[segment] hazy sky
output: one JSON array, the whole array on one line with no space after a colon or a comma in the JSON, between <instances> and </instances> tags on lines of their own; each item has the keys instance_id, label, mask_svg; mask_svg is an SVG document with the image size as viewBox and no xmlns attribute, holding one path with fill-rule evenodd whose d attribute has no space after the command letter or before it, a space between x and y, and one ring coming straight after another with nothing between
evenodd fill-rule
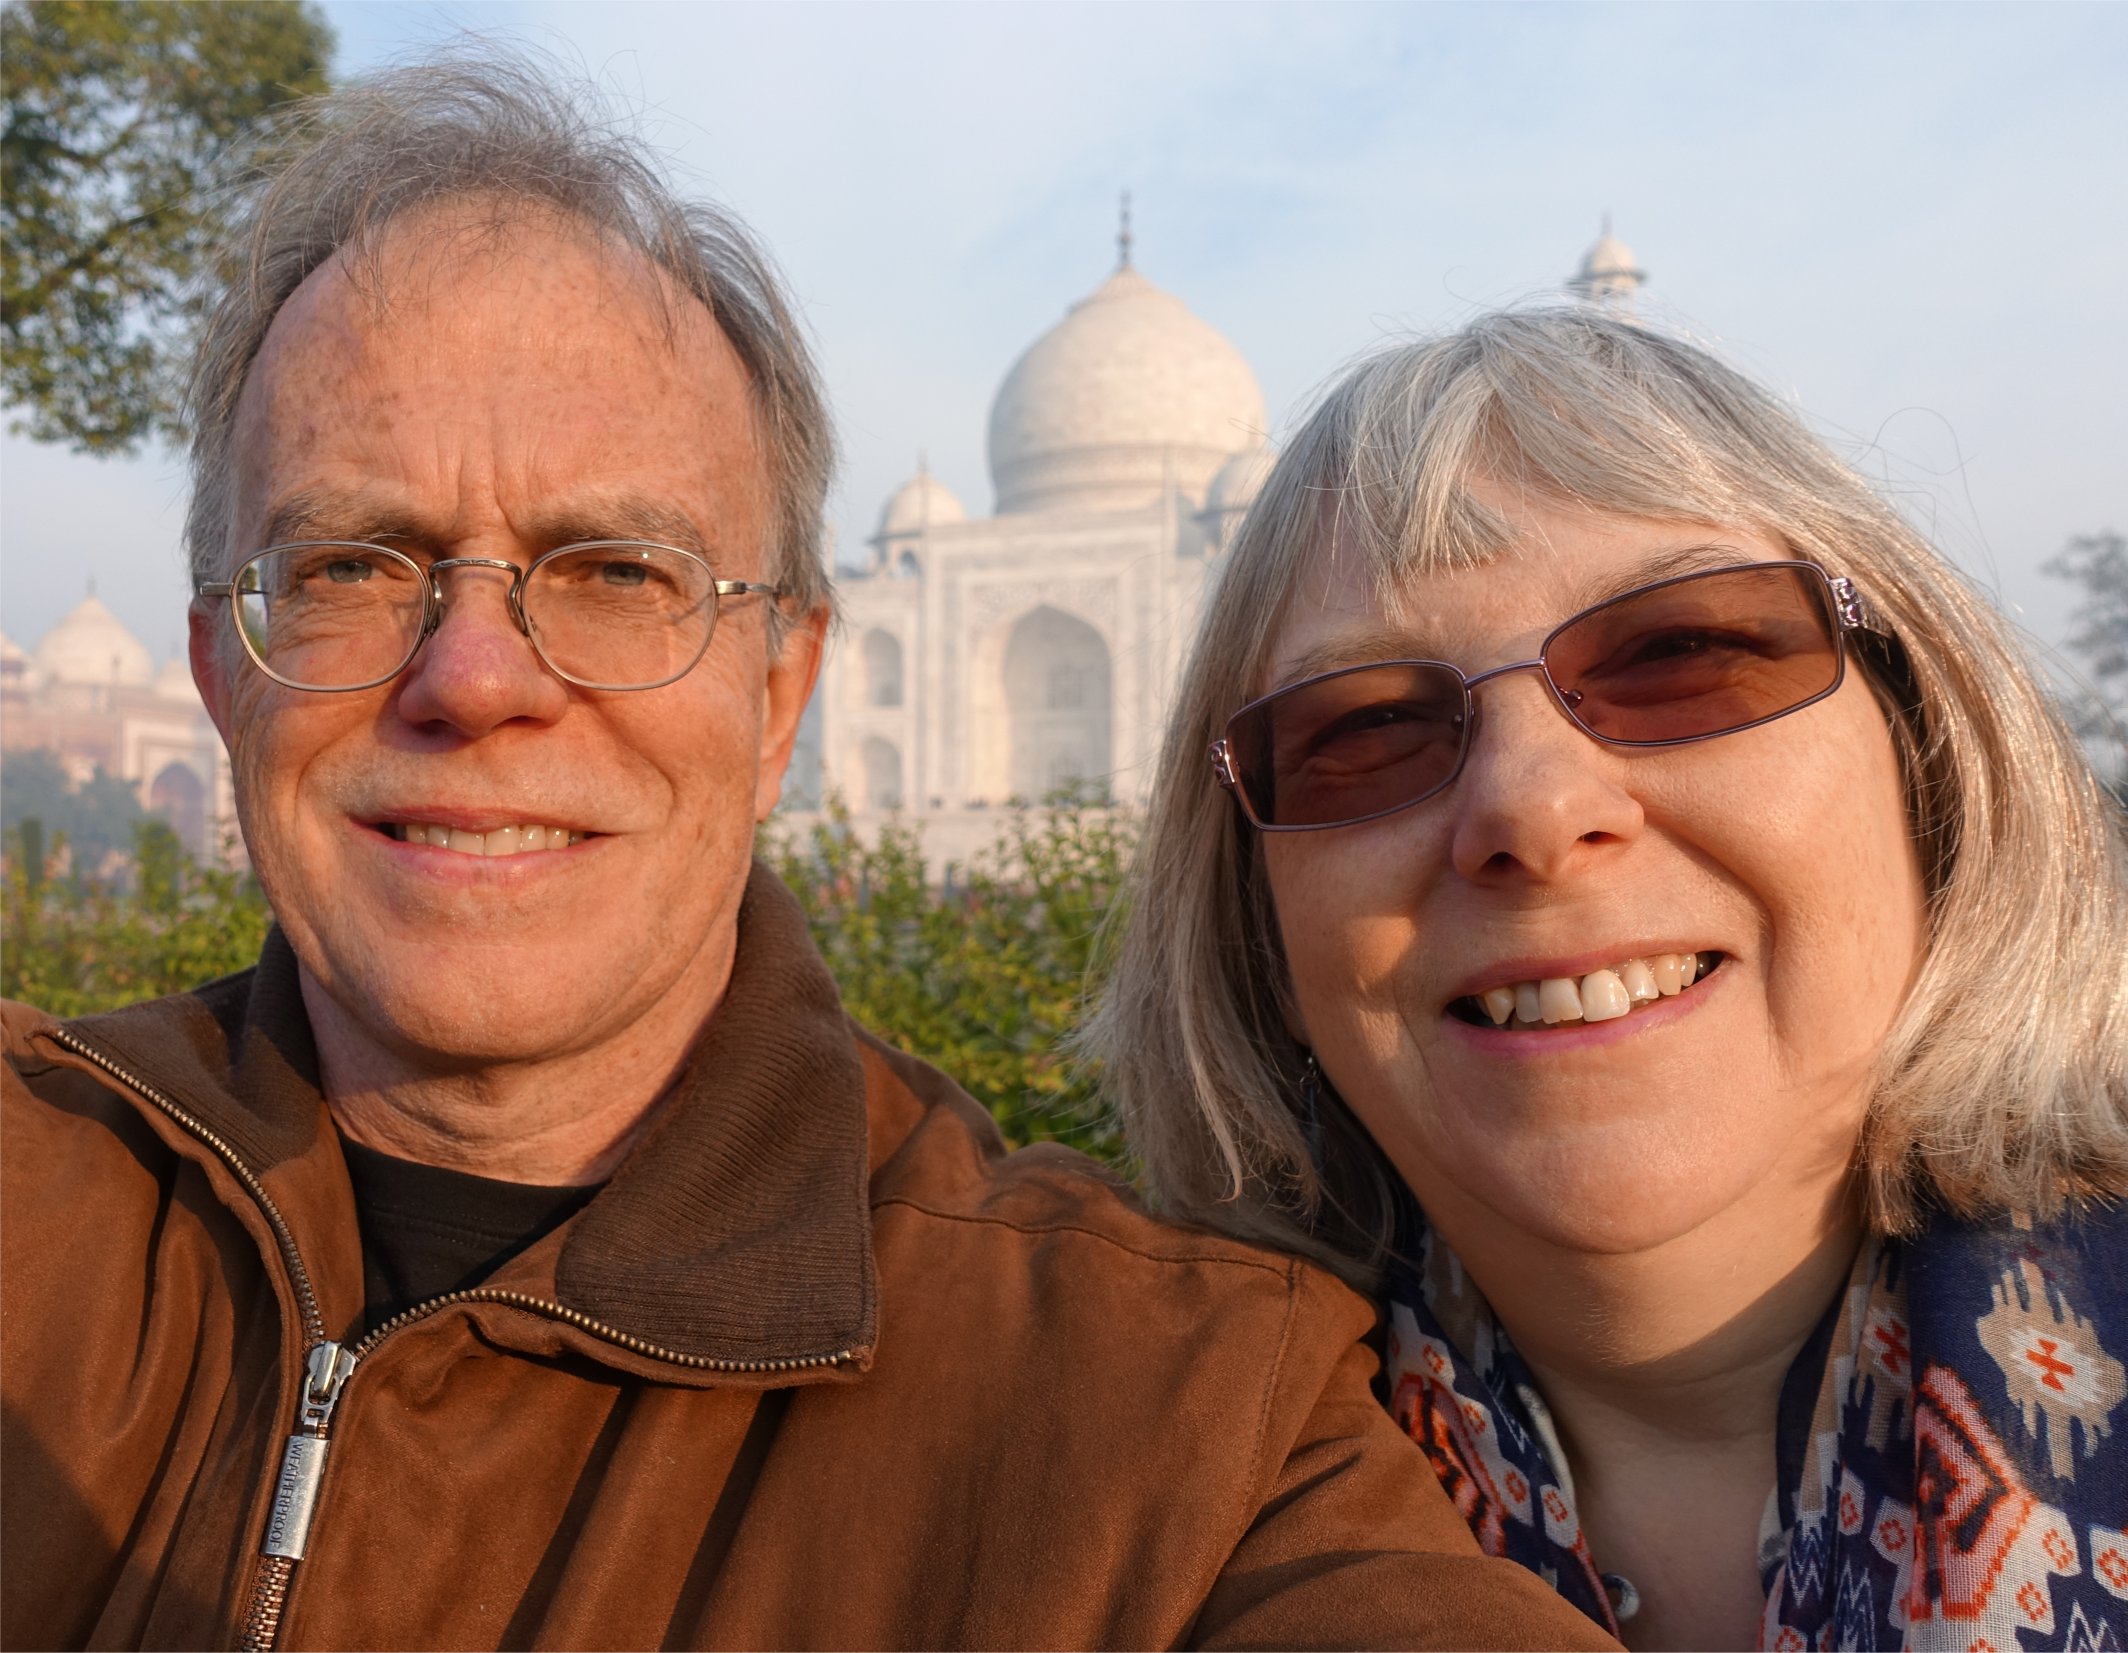
<instances>
[{"instance_id":1,"label":"hazy sky","mask_svg":"<svg viewBox=\"0 0 2128 1653\"><path fill-rule=\"evenodd\" d=\"M1716 347L1787 396L2048 642L2064 631L2070 593L2037 570L2071 533L2128 525L2128 204L2128 8L2106 5L1605 6L388 4L331 4L342 75L428 49L468 28L556 53L636 110L689 186L717 195L754 223L780 257L820 344L845 448L833 514L850 555L920 451L976 514L990 509L984 435L990 398L1016 355L1113 267L1117 193L1134 196L1139 268L1229 335L1257 369L1277 436L1326 373L1373 342L1557 287L1610 213L1651 277L1649 310ZM30 645L95 580L104 599L160 655L182 638L181 468L167 453L125 463L87 460L9 436L0 452L0 625Z\"/></svg>"}]
</instances>

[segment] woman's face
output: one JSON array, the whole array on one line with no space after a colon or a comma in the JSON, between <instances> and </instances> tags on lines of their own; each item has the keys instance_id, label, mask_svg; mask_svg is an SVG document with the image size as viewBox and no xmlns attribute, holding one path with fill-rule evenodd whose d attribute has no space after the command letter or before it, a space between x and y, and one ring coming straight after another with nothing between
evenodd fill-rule
<instances>
[{"instance_id":1,"label":"woman's face","mask_svg":"<svg viewBox=\"0 0 2128 1653\"><path fill-rule=\"evenodd\" d=\"M1859 672L1826 700L1759 727L1679 747L1605 747L1569 723L1535 672L1515 672L1479 687L1480 724L1460 775L1445 791L1403 812L1358 825L1262 837L1292 983L1294 1030L1433 1216L1451 1228L1503 1221L1527 1236L1578 1251L1631 1252L1654 1247L1744 1206L1826 1197L1846 1173L1861 1128L1874 1058L1912 979L1923 942L1923 898L1892 738ZM1786 547L1748 529L1605 516L1478 485L1471 490L1516 527L1512 546L1483 567L1415 578L1397 616L1374 601L1358 558L1317 554L1275 643L1265 690L1343 664L1393 657L1445 659L1469 674L1533 656L1559 621L1608 595L1699 563L1785 559ZM1685 953L1719 957L1702 980L1607 1020L1497 1026L1479 1007L1485 990L1559 980Z\"/></svg>"}]
</instances>

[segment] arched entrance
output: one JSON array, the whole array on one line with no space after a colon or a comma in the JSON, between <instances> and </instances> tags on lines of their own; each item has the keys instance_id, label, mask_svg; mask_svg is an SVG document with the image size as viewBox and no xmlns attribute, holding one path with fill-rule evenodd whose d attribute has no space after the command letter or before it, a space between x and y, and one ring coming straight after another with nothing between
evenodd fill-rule
<instances>
[{"instance_id":1,"label":"arched entrance","mask_svg":"<svg viewBox=\"0 0 2128 1653\"><path fill-rule=\"evenodd\" d=\"M861 644L864 705L871 707L899 707L904 703L903 648L895 635L882 629L874 628L865 633Z\"/></svg>"},{"instance_id":2,"label":"arched entrance","mask_svg":"<svg viewBox=\"0 0 2128 1653\"><path fill-rule=\"evenodd\" d=\"M209 848L206 842L206 785L193 769L183 762L172 761L154 776L148 788L147 809L165 819L194 857L205 858Z\"/></svg>"},{"instance_id":3,"label":"arched entrance","mask_svg":"<svg viewBox=\"0 0 2128 1653\"><path fill-rule=\"evenodd\" d=\"M1000 662L1003 692L1005 789L1010 795L1033 804L1063 789L1105 785L1111 770L1111 660L1107 644L1090 624L1048 604L1023 615L1005 635Z\"/></svg>"},{"instance_id":4,"label":"arched entrance","mask_svg":"<svg viewBox=\"0 0 2128 1653\"><path fill-rule=\"evenodd\" d=\"M891 742L878 736L870 736L863 741L860 751L863 786L862 810L873 812L883 812L900 808L903 802L902 758L899 749Z\"/></svg>"}]
</instances>

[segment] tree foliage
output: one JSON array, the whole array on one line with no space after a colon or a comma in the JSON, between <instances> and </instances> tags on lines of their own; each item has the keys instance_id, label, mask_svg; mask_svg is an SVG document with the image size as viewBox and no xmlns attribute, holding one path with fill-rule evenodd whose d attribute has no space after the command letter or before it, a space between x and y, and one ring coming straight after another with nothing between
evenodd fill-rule
<instances>
[{"instance_id":1,"label":"tree foliage","mask_svg":"<svg viewBox=\"0 0 2128 1653\"><path fill-rule=\"evenodd\" d=\"M2082 595L2066 645L2077 656L2089 684L2084 693L2070 700L2068 710L2081 736L2112 748L2121 763L2120 781L2128 786L2128 538L2113 530L2073 537L2061 553L2044 565L2045 572L2078 586Z\"/></svg>"},{"instance_id":2,"label":"tree foliage","mask_svg":"<svg viewBox=\"0 0 2128 1653\"><path fill-rule=\"evenodd\" d=\"M90 451L127 452L155 433L176 433L179 384L199 278L215 257L220 231L212 182L222 157L280 103L325 89L332 38L320 12L302 0L13 0L0 11L0 84L4 84L5 121L0 133L0 312L4 312L4 386L21 430Z\"/></svg>"},{"instance_id":3,"label":"tree foliage","mask_svg":"<svg viewBox=\"0 0 2128 1653\"><path fill-rule=\"evenodd\" d=\"M16 829L26 820L38 820L48 841L57 843L54 835L62 835L71 847L71 859L86 871L95 871L112 853L132 847L137 827L146 815L132 786L99 768L81 787L72 786L61 763L49 750L34 748L9 752L5 765L5 785L0 787L0 828Z\"/></svg>"},{"instance_id":4,"label":"tree foliage","mask_svg":"<svg viewBox=\"0 0 2128 1653\"><path fill-rule=\"evenodd\" d=\"M65 863L63 833L41 854L40 833L16 826L7 833L4 900L5 942L0 947L0 995L27 1001L65 1018L188 989L253 964L270 920L263 896L250 876L194 862L167 824L152 816L136 823L133 857L124 877L103 879L76 872L58 876L56 868Z\"/></svg>"},{"instance_id":5,"label":"tree foliage","mask_svg":"<svg viewBox=\"0 0 2128 1653\"><path fill-rule=\"evenodd\" d=\"M966 867L949 866L934 886L916 828L889 824L871 844L855 838L838 808L803 838L766 839L766 858L797 895L851 1014L883 1037L943 1070L983 1103L1014 1143L1058 1139L1116 1162L1123 1156L1120 1134L1098 1100L1095 1074L1064 1048L1097 986L1097 933L1121 883L1131 844L1129 824L1111 812L1066 803L1014 817L1003 840Z\"/></svg>"}]
</instances>

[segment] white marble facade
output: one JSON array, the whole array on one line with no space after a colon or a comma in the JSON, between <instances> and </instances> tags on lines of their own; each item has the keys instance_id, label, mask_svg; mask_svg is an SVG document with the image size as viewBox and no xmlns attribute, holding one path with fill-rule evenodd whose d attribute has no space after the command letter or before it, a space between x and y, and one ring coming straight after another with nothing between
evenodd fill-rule
<instances>
[{"instance_id":1,"label":"white marble facade","mask_svg":"<svg viewBox=\"0 0 2128 1653\"><path fill-rule=\"evenodd\" d=\"M1250 367L1230 342L1128 263L1122 265L1019 358L997 394L988 423L994 513L974 518L938 480L921 470L884 505L866 568L840 576L845 627L831 651L817 699L820 781L845 799L863 829L892 814L923 822L934 859L960 858L998 834L1001 810L1068 790L1135 804L1148 786L1165 715L1212 563L1268 467L1265 403Z\"/></svg>"}]
</instances>

